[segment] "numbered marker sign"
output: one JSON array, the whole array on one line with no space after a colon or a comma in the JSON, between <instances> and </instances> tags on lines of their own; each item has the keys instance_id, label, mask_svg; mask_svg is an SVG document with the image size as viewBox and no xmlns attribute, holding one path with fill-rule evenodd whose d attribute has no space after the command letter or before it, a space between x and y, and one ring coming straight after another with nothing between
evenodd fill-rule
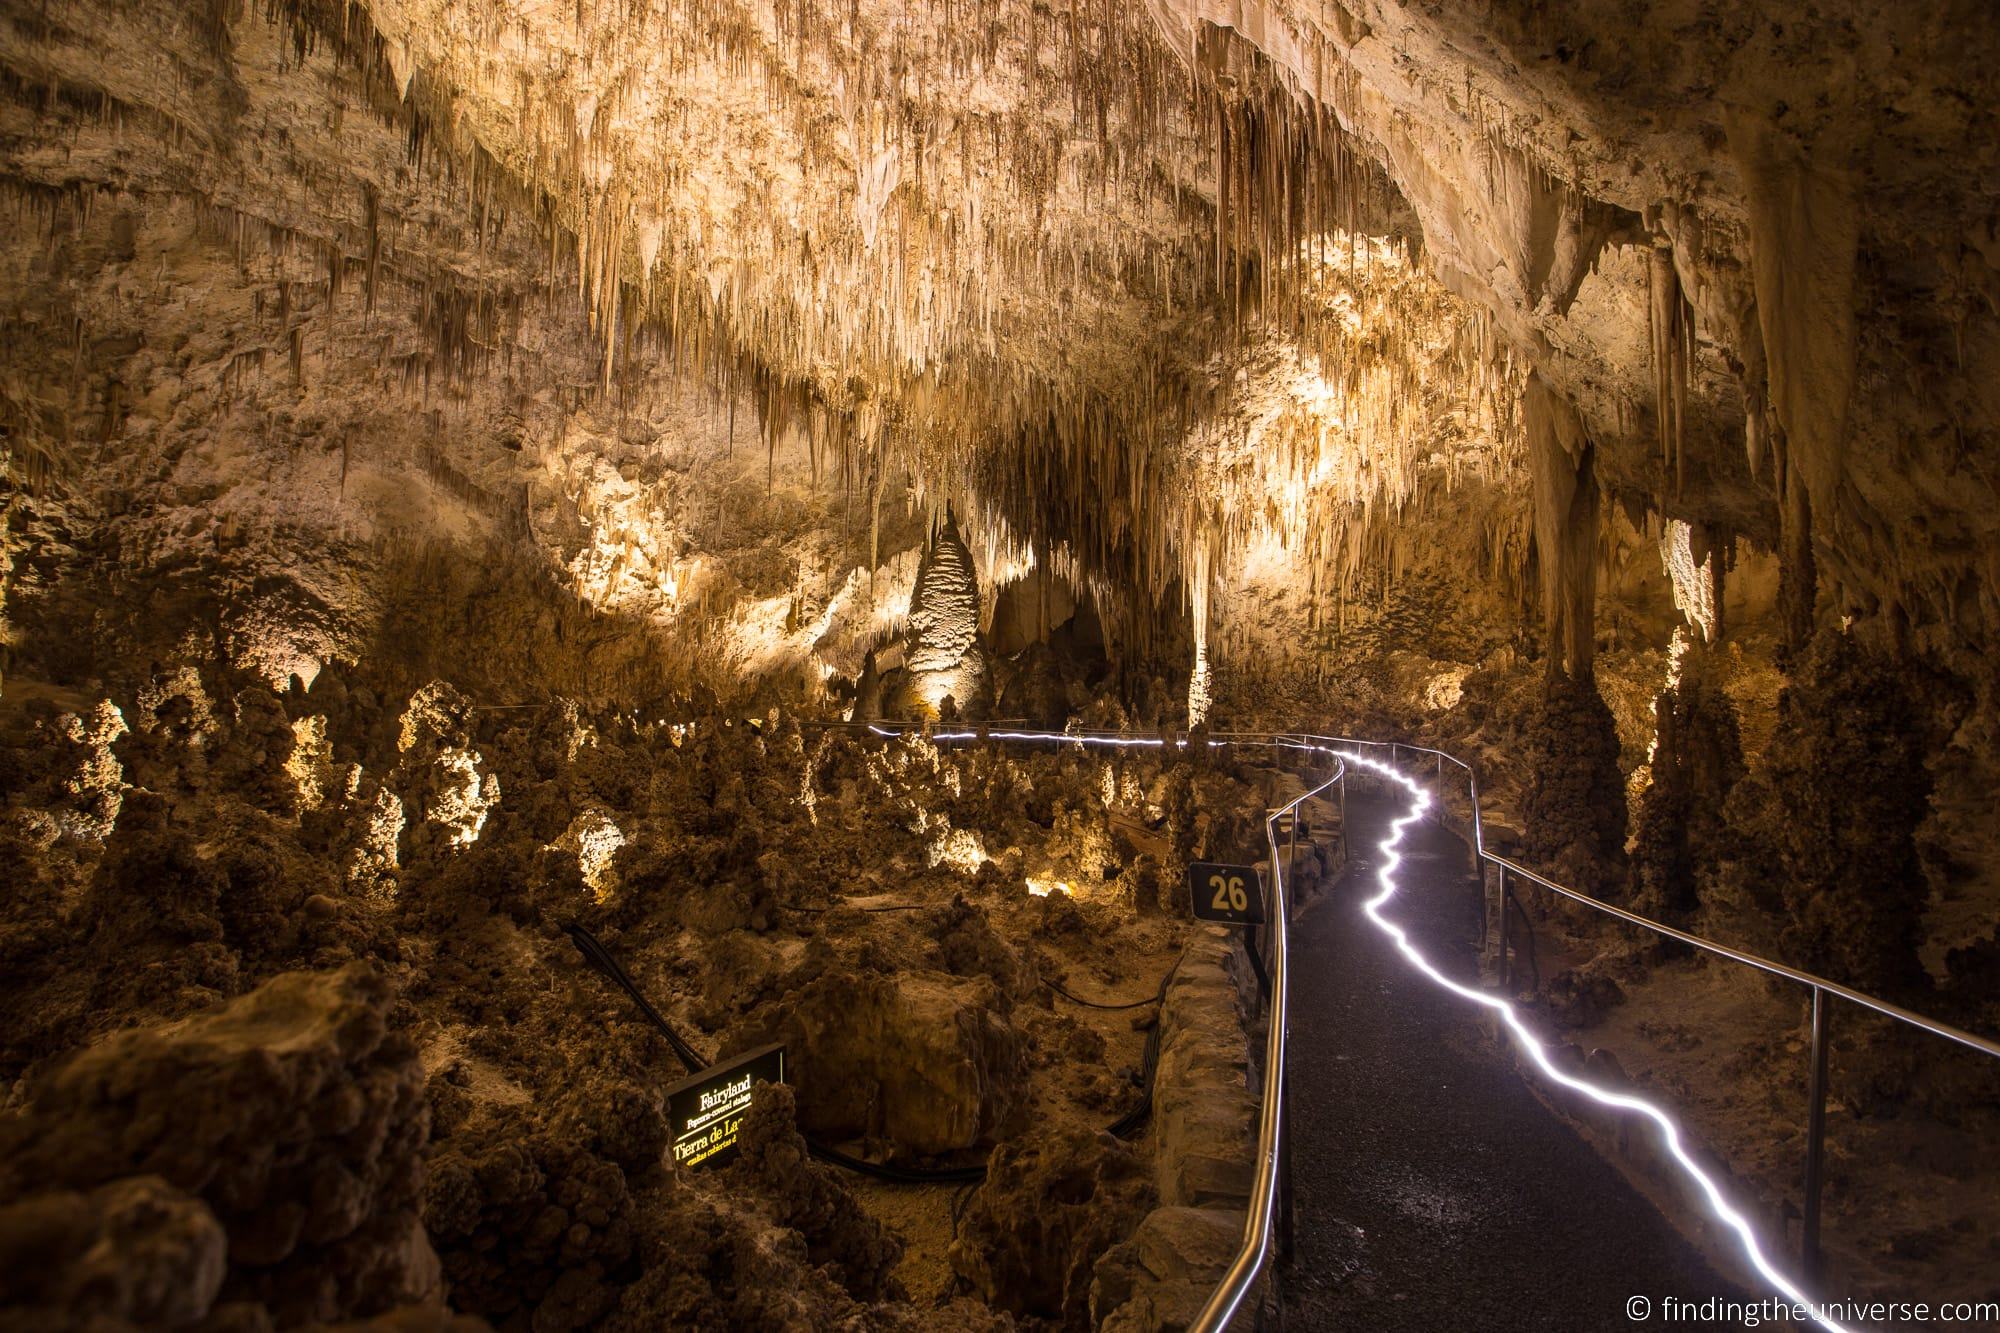
<instances>
[{"instance_id":1,"label":"numbered marker sign","mask_svg":"<svg viewBox=\"0 0 2000 1333\"><path fill-rule=\"evenodd\" d=\"M1199 919L1239 925L1262 924L1266 916L1260 876L1257 867L1209 863L1193 863L1187 868L1194 916Z\"/></svg>"}]
</instances>

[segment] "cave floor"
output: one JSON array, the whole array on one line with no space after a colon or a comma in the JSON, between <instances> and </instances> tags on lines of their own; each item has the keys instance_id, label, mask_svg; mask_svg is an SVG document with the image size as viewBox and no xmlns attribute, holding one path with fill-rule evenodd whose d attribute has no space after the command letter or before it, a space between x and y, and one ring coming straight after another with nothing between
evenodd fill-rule
<instances>
[{"instance_id":1,"label":"cave floor","mask_svg":"<svg viewBox=\"0 0 2000 1333\"><path fill-rule=\"evenodd\" d=\"M1347 872L1326 898L1306 907L1295 928L1295 966L1289 1099L1297 1247L1283 1284L1287 1327L1374 1330L1577 1330L1645 1327L1627 1318L1627 1300L1644 1295L1657 1313L1663 1298L1742 1297L1619 1172L1543 1104L1465 1004L1411 969L1360 912L1380 859L1375 849L1395 808L1390 799L1356 792L1347 806L1353 852ZM1471 977L1477 916L1463 843L1427 822L1406 833L1393 915L1449 976Z\"/></svg>"}]
</instances>

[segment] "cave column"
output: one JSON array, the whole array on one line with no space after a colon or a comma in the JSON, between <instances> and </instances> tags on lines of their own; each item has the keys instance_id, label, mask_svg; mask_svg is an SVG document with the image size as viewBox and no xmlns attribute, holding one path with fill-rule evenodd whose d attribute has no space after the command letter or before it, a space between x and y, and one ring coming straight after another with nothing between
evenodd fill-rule
<instances>
[{"instance_id":1,"label":"cave column","mask_svg":"<svg viewBox=\"0 0 2000 1333\"><path fill-rule=\"evenodd\" d=\"M1813 633L1816 619L1817 573L1813 546L1811 504L1806 486L1782 427L1771 431L1780 520L1780 578L1778 607L1785 653L1791 657L1803 652Z\"/></svg>"}]
</instances>

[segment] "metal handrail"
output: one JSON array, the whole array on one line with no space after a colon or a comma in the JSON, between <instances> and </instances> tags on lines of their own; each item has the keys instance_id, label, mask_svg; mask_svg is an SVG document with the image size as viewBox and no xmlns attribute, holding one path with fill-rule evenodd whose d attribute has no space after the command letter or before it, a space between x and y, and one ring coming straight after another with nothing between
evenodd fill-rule
<instances>
[{"instance_id":1,"label":"metal handrail","mask_svg":"<svg viewBox=\"0 0 2000 1333\"><path fill-rule=\"evenodd\" d=\"M1346 764L1335 750L1281 735L1271 735L1261 743L1319 751L1334 761L1334 771L1328 779L1267 814L1266 830L1274 881L1270 912L1273 957L1262 1104L1260 1111L1257 1157L1243 1240L1236 1256L1198 1316L1189 1326L1190 1333L1213 1333L1224 1328L1234 1316L1269 1257L1285 1140L1284 1125L1288 1023L1288 919L1287 862L1278 855L1278 824L1287 814L1292 818L1291 853L1296 857L1299 807L1339 782L1345 788ZM1220 744L1232 744L1248 738L1235 735L1211 739Z\"/></svg>"},{"instance_id":2,"label":"metal handrail","mask_svg":"<svg viewBox=\"0 0 2000 1333\"><path fill-rule=\"evenodd\" d=\"M2000 1059L2000 1043L1917 1013L1823 977L1662 923L1571 888L1486 848L1477 771L1468 761L1434 747L1305 732L1229 732L1210 733L1212 746L1266 746L1320 753L1335 762L1333 776L1266 815L1266 834L1273 865L1271 999L1257 1159L1243 1241L1231 1265L1190 1329L1192 1333L1215 1333L1228 1325L1269 1257L1284 1143L1283 1123L1288 1007L1288 942L1286 866L1278 855L1278 821L1290 814L1293 821L1291 848L1296 851L1299 807L1338 783L1345 814L1347 766L1341 747L1389 751L1391 766L1399 767L1404 752L1435 760L1437 810L1444 816L1444 768L1448 764L1463 772L1471 811L1469 842L1478 865L1493 865L1499 873L1498 969L1503 987L1508 983L1507 877L1510 873L1567 899L1697 949L1808 987L1812 996L1807 1149L1801 1246L1809 1278L1816 1274L1822 1190L1827 1058L1831 1025L1828 997L1836 997L1984 1054ZM1124 748L1166 748L1169 734L1082 730L1056 732L980 728L927 734L933 741L1022 740L1109 744ZM885 736L904 735L907 729L857 723ZM1185 749L1188 739L1183 732L1172 743Z\"/></svg>"},{"instance_id":3,"label":"metal handrail","mask_svg":"<svg viewBox=\"0 0 2000 1333\"><path fill-rule=\"evenodd\" d=\"M1478 853L1484 860L1559 895L1692 946L1840 998L1993 1057L2000 1057L2000 1042L1974 1034L1853 989L1842 984L1658 922L1564 886L1508 858L1482 850Z\"/></svg>"},{"instance_id":4,"label":"metal handrail","mask_svg":"<svg viewBox=\"0 0 2000 1333\"><path fill-rule=\"evenodd\" d=\"M1418 745L1290 733L1325 746L1371 746L1428 755L1462 769L1468 776L1472 814L1473 850L1479 859L1568 899L1700 949L1838 997L2000 1059L2000 1041L1983 1037L1858 991L1836 981L1667 925L1568 887L1485 847L1475 771L1471 765L1447 752ZM1437 792L1440 810L1444 809L1441 790Z\"/></svg>"},{"instance_id":5,"label":"metal handrail","mask_svg":"<svg viewBox=\"0 0 2000 1333\"><path fill-rule=\"evenodd\" d=\"M1464 771L1471 810L1471 846L1481 870L1482 894L1485 864L1497 868L1498 933L1497 965L1502 987L1509 983L1508 934L1509 873L1569 900L1703 951L1807 987L1811 996L1806 1150L1801 1217L1801 1257L1809 1281L1819 1272L1828 1064L1832 1015L1828 997L1835 997L1991 1057L2000 1058L2000 1042L1934 1019L1821 976L1665 924L1571 888L1485 847L1476 770L1462 759L1431 747L1313 735L1305 738L1328 745L1390 748L1393 759L1403 750L1435 757L1437 764L1436 798L1441 818L1445 811L1443 769L1447 762Z\"/></svg>"}]
</instances>

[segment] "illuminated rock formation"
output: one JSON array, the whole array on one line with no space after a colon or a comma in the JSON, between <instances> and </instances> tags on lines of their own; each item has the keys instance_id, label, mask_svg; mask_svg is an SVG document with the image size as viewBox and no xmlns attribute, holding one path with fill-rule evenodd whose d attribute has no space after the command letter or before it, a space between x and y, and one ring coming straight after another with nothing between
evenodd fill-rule
<instances>
[{"instance_id":1,"label":"illuminated rock formation","mask_svg":"<svg viewBox=\"0 0 2000 1333\"><path fill-rule=\"evenodd\" d=\"M974 562L958 531L955 515L948 511L924 554L910 606L904 680L900 683L894 712L901 716L936 717L949 705L954 716L970 718L984 716L990 705L992 690L987 657L980 633L980 596Z\"/></svg>"}]
</instances>

